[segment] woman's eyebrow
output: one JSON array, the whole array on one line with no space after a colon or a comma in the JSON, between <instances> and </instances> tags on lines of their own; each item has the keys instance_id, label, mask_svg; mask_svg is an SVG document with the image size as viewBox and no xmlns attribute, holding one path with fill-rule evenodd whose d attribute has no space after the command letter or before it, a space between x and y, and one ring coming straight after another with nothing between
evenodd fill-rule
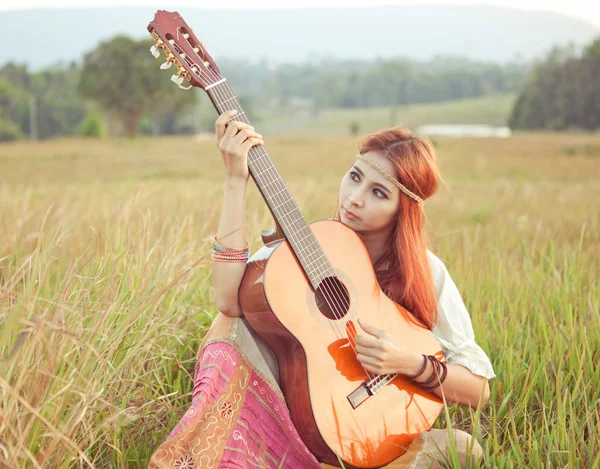
<instances>
[{"instance_id":1,"label":"woman's eyebrow","mask_svg":"<svg viewBox=\"0 0 600 469\"><path fill-rule=\"evenodd\" d=\"M375 182L372 184L374 185L381 188L390 194L392 194L392 193L387 187L382 184ZM352 168L356 170L361 176L365 177L364 174L357 166L353 165Z\"/></svg>"}]
</instances>

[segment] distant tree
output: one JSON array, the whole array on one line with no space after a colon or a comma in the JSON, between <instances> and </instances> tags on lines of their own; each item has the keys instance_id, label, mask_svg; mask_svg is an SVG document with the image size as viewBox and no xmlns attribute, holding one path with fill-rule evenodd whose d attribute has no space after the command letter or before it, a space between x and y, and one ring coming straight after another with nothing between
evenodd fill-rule
<instances>
[{"instance_id":1,"label":"distant tree","mask_svg":"<svg viewBox=\"0 0 600 469\"><path fill-rule=\"evenodd\" d=\"M99 114L95 113L91 113L82 121L79 127L79 133L84 136L97 138L104 137L106 132L104 122L102 118Z\"/></svg>"},{"instance_id":2,"label":"distant tree","mask_svg":"<svg viewBox=\"0 0 600 469\"><path fill-rule=\"evenodd\" d=\"M79 86L79 91L82 96L97 101L103 108L116 114L122 119L126 132L130 136L135 136L141 118L145 114L159 115L168 111L181 111L196 101L196 93L181 91L168 77L177 70L174 65L166 73L159 70L160 61L151 56L149 49L154 44L151 39L137 41L125 36L118 36L108 41L100 43L98 47L85 55Z\"/></svg>"},{"instance_id":3,"label":"distant tree","mask_svg":"<svg viewBox=\"0 0 600 469\"><path fill-rule=\"evenodd\" d=\"M86 103L77 95L77 86L80 70L76 63L66 67L53 67L32 73L28 71L26 66L7 62L0 70L0 79L9 85L10 91L0 97L0 105L4 109L5 117L15 124L22 134L28 135L30 131L30 125L33 117L37 125L39 137L43 139L59 135L69 135L76 134L78 126L86 113ZM34 116L30 115L35 110Z\"/></svg>"},{"instance_id":4,"label":"distant tree","mask_svg":"<svg viewBox=\"0 0 600 469\"><path fill-rule=\"evenodd\" d=\"M0 106L0 141L8 141L20 139L22 135L17 125L9 120L5 118L4 113L2 106ZM3 98L7 97L10 92L10 86L8 83L0 81L0 102L4 101Z\"/></svg>"},{"instance_id":5,"label":"distant tree","mask_svg":"<svg viewBox=\"0 0 600 469\"><path fill-rule=\"evenodd\" d=\"M537 64L526 85L517 98L509 120L509 126L514 129L546 129L558 131L574 128L579 128L592 130L600 128L600 48L600 37L587 47L579 58L573 45L553 48L543 62Z\"/></svg>"}]
</instances>

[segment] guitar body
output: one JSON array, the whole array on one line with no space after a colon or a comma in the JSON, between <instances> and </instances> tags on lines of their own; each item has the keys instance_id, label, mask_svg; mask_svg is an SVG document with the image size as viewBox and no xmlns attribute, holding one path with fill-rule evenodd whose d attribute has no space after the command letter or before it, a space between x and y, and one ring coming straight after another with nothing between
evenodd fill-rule
<instances>
[{"instance_id":1,"label":"guitar body","mask_svg":"<svg viewBox=\"0 0 600 469\"><path fill-rule=\"evenodd\" d=\"M347 397L369 378L357 359L349 341L352 331L359 329L356 319L360 317L373 326L384 329L410 349L443 358L440 346L433 334L404 309L386 296L379 287L368 252L358 235L350 228L337 221L321 220L310 226L339 278L348 290L350 306L343 318L331 319L322 314L315 301L312 289L285 239L280 242L267 260L250 261L240 287L240 301L247 321L274 351L279 363L280 384L294 423L305 443L320 461L339 466L338 455L345 465L360 468L374 468L387 464L400 456L418 433L430 429L443 408L440 399L399 375L354 409Z\"/></svg>"}]
</instances>

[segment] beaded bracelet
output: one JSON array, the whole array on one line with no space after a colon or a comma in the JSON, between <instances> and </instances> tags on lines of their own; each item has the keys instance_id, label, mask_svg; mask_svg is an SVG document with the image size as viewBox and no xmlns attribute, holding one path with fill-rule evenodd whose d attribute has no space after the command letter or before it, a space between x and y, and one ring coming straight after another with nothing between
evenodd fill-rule
<instances>
[{"instance_id":1,"label":"beaded bracelet","mask_svg":"<svg viewBox=\"0 0 600 469\"><path fill-rule=\"evenodd\" d=\"M212 246L212 260L216 262L230 262L235 263L237 262L242 263L242 262L246 263L248 259L249 250L249 246L247 242L244 248L231 248L224 245L219 242L215 236Z\"/></svg>"}]
</instances>

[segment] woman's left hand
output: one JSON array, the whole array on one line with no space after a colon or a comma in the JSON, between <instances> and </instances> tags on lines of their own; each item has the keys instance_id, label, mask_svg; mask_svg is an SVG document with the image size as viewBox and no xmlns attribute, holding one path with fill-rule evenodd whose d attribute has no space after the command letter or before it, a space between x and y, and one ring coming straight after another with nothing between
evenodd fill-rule
<instances>
[{"instance_id":1,"label":"woman's left hand","mask_svg":"<svg viewBox=\"0 0 600 469\"><path fill-rule=\"evenodd\" d=\"M422 362L422 355L415 352L407 348L401 344L387 332L381 329L376 328L359 319L357 324L369 335L357 335L354 337L356 345L357 358L366 371L381 375L398 373L401 374L413 374L419 371L417 364Z\"/></svg>"}]
</instances>

